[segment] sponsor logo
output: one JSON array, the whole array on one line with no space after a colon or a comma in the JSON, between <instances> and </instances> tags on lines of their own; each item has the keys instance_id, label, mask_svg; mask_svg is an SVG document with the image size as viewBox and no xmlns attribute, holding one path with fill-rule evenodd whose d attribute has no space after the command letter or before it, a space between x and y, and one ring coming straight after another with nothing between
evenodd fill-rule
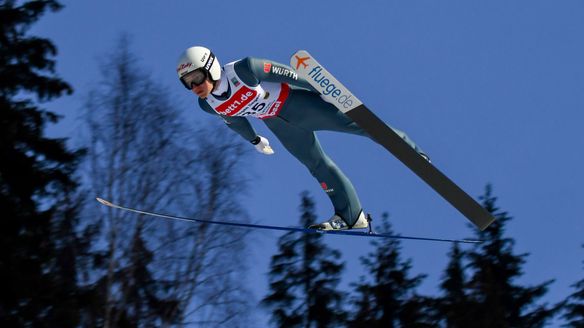
<instances>
[{"instance_id":1,"label":"sponsor logo","mask_svg":"<svg viewBox=\"0 0 584 328\"><path fill-rule=\"evenodd\" d=\"M306 61L311 57L300 57L297 55L295 55L295 57L297 60L296 70L298 70L298 69L300 65L303 65L304 68L307 68L308 64L304 62Z\"/></svg>"},{"instance_id":2,"label":"sponsor logo","mask_svg":"<svg viewBox=\"0 0 584 328\"><path fill-rule=\"evenodd\" d=\"M231 80L231 81L235 87L237 87L241 84L240 83L237 78L233 77Z\"/></svg>"},{"instance_id":3,"label":"sponsor logo","mask_svg":"<svg viewBox=\"0 0 584 328\"><path fill-rule=\"evenodd\" d=\"M330 193L334 191L334 189L330 188L328 188L327 184L325 182L321 182L321 186L323 190L327 193Z\"/></svg>"},{"instance_id":4,"label":"sponsor logo","mask_svg":"<svg viewBox=\"0 0 584 328\"><path fill-rule=\"evenodd\" d=\"M270 73L270 68L271 70L272 64L270 63L264 62L264 72L266 73Z\"/></svg>"},{"instance_id":5,"label":"sponsor logo","mask_svg":"<svg viewBox=\"0 0 584 328\"><path fill-rule=\"evenodd\" d=\"M354 101L352 94L344 94L331 80L326 77L321 66L316 66L308 73L308 77L312 79L321 89L321 93L327 96L331 95L330 96L342 106L345 108L352 108Z\"/></svg>"},{"instance_id":6,"label":"sponsor logo","mask_svg":"<svg viewBox=\"0 0 584 328\"><path fill-rule=\"evenodd\" d=\"M276 66L272 66L272 68L271 72L274 74L283 76L291 78L295 80L299 79L298 78L298 74L292 70L285 68Z\"/></svg>"},{"instance_id":7,"label":"sponsor logo","mask_svg":"<svg viewBox=\"0 0 584 328\"><path fill-rule=\"evenodd\" d=\"M206 64L204 68L208 71L212 65L215 59L215 57L211 56Z\"/></svg>"},{"instance_id":8,"label":"sponsor logo","mask_svg":"<svg viewBox=\"0 0 584 328\"><path fill-rule=\"evenodd\" d=\"M269 113L267 113L260 118L262 118L274 116L279 110L282 104L282 102L280 101L276 101L270 108L268 112Z\"/></svg>"},{"instance_id":9,"label":"sponsor logo","mask_svg":"<svg viewBox=\"0 0 584 328\"><path fill-rule=\"evenodd\" d=\"M204 63L206 61L207 57L207 53L204 53L203 57L201 59L201 63Z\"/></svg>"},{"instance_id":10,"label":"sponsor logo","mask_svg":"<svg viewBox=\"0 0 584 328\"><path fill-rule=\"evenodd\" d=\"M269 109L267 113L258 117L262 119L270 117L277 115L287 98L289 94L290 86L289 88L288 84L282 83L282 88L279 95L278 94L278 99L272 105Z\"/></svg>"},{"instance_id":11,"label":"sponsor logo","mask_svg":"<svg viewBox=\"0 0 584 328\"><path fill-rule=\"evenodd\" d=\"M192 63L188 62L190 63L184 63L180 65L177 69L177 72L179 72L187 68L192 66Z\"/></svg>"},{"instance_id":12,"label":"sponsor logo","mask_svg":"<svg viewBox=\"0 0 584 328\"><path fill-rule=\"evenodd\" d=\"M257 91L251 89L245 86L237 91L231 98L216 108L216 110L219 114L229 116L233 116L243 109L257 97Z\"/></svg>"}]
</instances>

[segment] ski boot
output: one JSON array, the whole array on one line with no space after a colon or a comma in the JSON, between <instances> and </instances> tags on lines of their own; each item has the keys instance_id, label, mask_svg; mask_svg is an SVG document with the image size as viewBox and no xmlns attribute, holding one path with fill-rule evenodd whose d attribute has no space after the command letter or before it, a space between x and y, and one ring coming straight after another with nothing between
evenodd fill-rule
<instances>
[{"instance_id":1,"label":"ski boot","mask_svg":"<svg viewBox=\"0 0 584 328\"><path fill-rule=\"evenodd\" d=\"M369 220L363 211L361 211L356 222L351 226L348 225L344 219L337 214L333 215L330 219L321 223L311 225L307 228L311 229L325 230L339 230L358 229L362 229L369 228Z\"/></svg>"}]
</instances>

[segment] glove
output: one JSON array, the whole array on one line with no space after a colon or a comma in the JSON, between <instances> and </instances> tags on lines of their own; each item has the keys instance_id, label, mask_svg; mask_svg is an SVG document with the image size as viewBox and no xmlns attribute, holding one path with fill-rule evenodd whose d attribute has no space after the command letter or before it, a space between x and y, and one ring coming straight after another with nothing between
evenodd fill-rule
<instances>
[{"instance_id":1,"label":"glove","mask_svg":"<svg viewBox=\"0 0 584 328\"><path fill-rule=\"evenodd\" d=\"M258 136L253 140L251 142L255 147L258 152L268 155L270 155L274 154L274 153L273 149L269 146L269 141L265 138L261 136Z\"/></svg>"}]
</instances>

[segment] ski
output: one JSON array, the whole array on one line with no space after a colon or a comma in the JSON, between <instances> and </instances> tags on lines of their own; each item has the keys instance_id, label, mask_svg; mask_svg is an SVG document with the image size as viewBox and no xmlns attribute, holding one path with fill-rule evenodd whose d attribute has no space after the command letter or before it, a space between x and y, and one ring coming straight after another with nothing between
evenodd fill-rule
<instances>
[{"instance_id":1,"label":"ski","mask_svg":"<svg viewBox=\"0 0 584 328\"><path fill-rule=\"evenodd\" d=\"M291 57L290 63L299 75L308 81L327 100L348 116L385 148L409 168L481 230L485 229L494 221L494 217L470 196L432 164L421 156L404 141L388 126L371 111L306 51L300 50Z\"/></svg>"},{"instance_id":2,"label":"ski","mask_svg":"<svg viewBox=\"0 0 584 328\"><path fill-rule=\"evenodd\" d=\"M200 224L210 224L235 227L269 230L283 231L304 233L317 234L342 235L350 236L382 238L410 240L439 242L460 243L465 243L474 244L482 242L481 240L460 239L462 240L419 237L413 237L380 233L347 230L333 231L327 231L297 227L289 227L266 225L242 223L238 222L222 221L208 220L171 215L148 211L137 209L116 204L98 197L96 200L100 203L106 206L117 209L154 217L164 218L174 220L199 223Z\"/></svg>"}]
</instances>

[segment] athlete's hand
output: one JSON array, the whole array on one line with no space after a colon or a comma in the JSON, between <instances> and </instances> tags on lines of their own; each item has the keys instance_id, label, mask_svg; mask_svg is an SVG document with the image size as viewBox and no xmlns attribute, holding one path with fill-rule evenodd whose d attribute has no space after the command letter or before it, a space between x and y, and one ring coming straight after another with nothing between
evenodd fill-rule
<instances>
[{"instance_id":1,"label":"athlete's hand","mask_svg":"<svg viewBox=\"0 0 584 328\"><path fill-rule=\"evenodd\" d=\"M274 150L270 147L269 142L267 139L261 136L257 136L254 140L251 141L254 145L257 151L266 155L270 155L274 154Z\"/></svg>"}]
</instances>

